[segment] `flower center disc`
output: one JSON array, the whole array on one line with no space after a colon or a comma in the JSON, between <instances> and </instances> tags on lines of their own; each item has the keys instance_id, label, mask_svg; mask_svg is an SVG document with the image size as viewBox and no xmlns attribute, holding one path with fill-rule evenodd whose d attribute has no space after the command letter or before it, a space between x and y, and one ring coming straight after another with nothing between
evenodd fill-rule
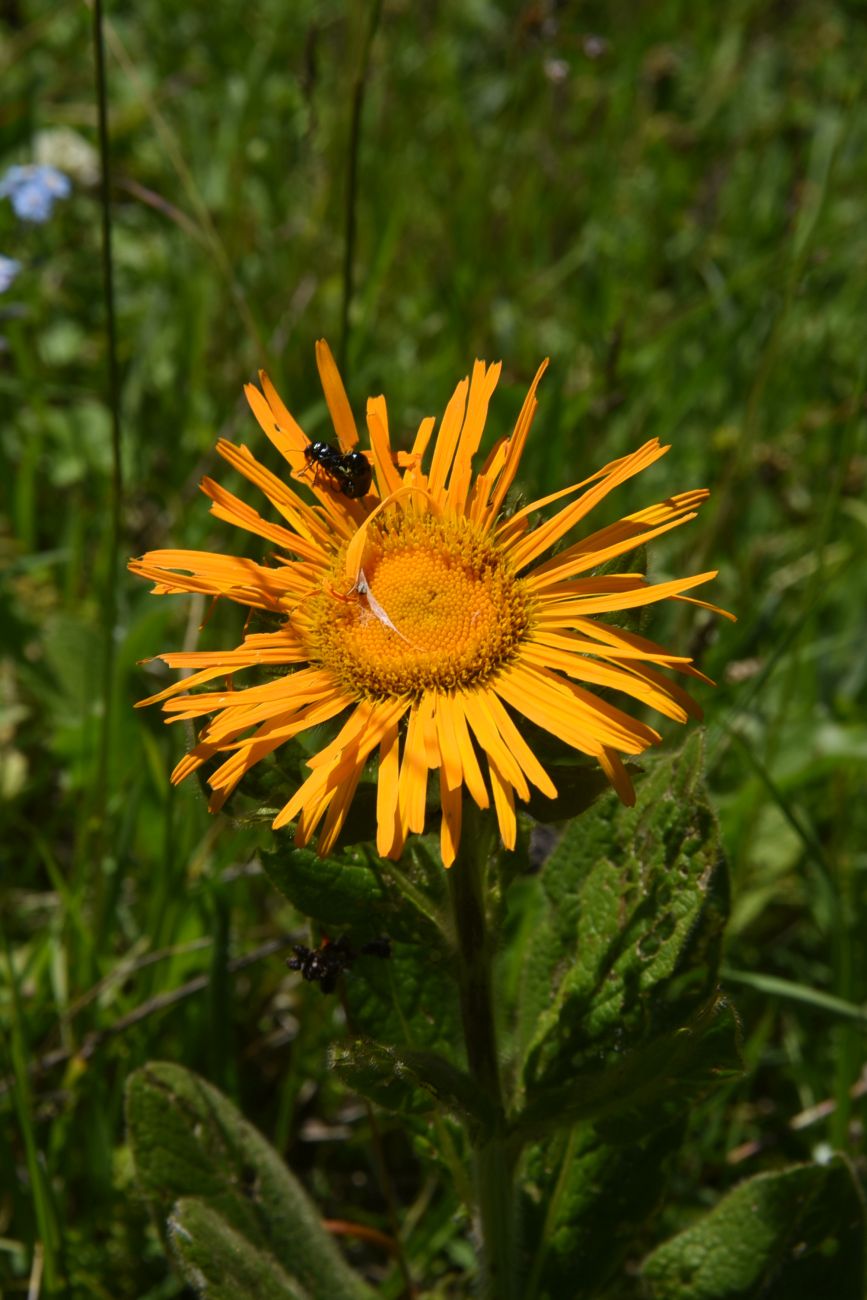
<instances>
[{"instance_id":1,"label":"flower center disc","mask_svg":"<svg viewBox=\"0 0 867 1300\"><path fill-rule=\"evenodd\" d=\"M529 623L527 594L494 545L463 519L440 519L432 516L397 513L370 529L365 548L360 589L344 601L334 594L346 589L342 552L324 592L316 600L312 616L310 658L329 668L349 691L377 698L406 695L417 696L428 690L464 689L483 683L512 659Z\"/></svg>"}]
</instances>

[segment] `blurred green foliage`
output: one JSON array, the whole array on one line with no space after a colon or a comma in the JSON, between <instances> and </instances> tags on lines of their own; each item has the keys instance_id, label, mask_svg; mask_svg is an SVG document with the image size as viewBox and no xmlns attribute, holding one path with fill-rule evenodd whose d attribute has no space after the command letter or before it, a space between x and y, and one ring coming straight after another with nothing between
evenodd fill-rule
<instances>
[{"instance_id":1,"label":"blurred green foliage","mask_svg":"<svg viewBox=\"0 0 867 1300\"><path fill-rule=\"evenodd\" d=\"M693 1117L659 1241L743 1175L837 1146L863 1171L865 952L865 608L861 562L865 539L864 350L867 191L864 11L850 0L554 4L385 2L371 52L358 165L357 247L346 373L353 404L384 390L394 428L409 435L422 415L437 414L476 354L506 361L487 436L508 428L540 357L552 356L520 484L529 494L564 485L654 433L674 445L664 463L618 492L617 513L701 484L715 492L701 519L650 552L652 576L719 566L718 600L740 615L735 628L689 610L652 632L690 650L720 686L700 692L708 716L707 774L732 872L733 912L726 957L745 1030L748 1077ZM133 1182L122 1126L122 1085L132 1068L155 1055L198 1070L234 1096L284 1154L327 1214L389 1229L388 1195L400 1206L413 1272L443 1294L468 1261L451 1181L419 1182L418 1142L390 1119L372 1145L367 1115L324 1068L326 1043L342 1032L340 1009L285 970L277 948L304 935L257 865L267 833L209 819L194 785L172 790L167 776L186 739L133 706L162 675L136 661L193 638L207 611L186 600L156 601L123 574L123 557L160 545L258 549L211 518L195 485L214 466L218 433L269 453L239 394L264 365L309 434L326 431L312 352L320 334L339 346L350 111L367 8L334 0L173 5L157 0L109 11L107 25L124 490L122 555L112 544L111 428L95 170L96 116L88 7L40 0L0 3L0 171L52 147L75 187L44 226L23 226L0 200L0 251L24 266L0 301L0 912L5 946L0 958L0 1288L21 1295L40 1268L44 1293L143 1299L181 1295ZM386 1297L400 1295L401 1279L382 1253L368 1246L354 1256ZM106 589L119 603L112 680L103 680ZM202 636L225 644L241 630L235 613L218 607ZM776 994L750 985L751 974L776 977Z\"/></svg>"}]
</instances>

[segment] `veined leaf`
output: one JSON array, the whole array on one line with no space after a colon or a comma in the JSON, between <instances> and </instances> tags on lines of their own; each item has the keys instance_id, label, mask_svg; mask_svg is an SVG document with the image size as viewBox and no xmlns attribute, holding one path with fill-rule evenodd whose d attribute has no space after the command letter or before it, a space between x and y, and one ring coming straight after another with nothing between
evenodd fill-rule
<instances>
[{"instance_id":1,"label":"veined leaf","mask_svg":"<svg viewBox=\"0 0 867 1300\"><path fill-rule=\"evenodd\" d=\"M601 1086L608 1070L622 1071L630 1053L672 1037L710 1003L715 988L721 938L728 907L727 881L715 821L701 790L701 741L694 737L679 756L657 764L642 785L635 809L622 810L614 796L604 798L572 824L545 865L541 880L549 902L548 922L541 926L528 954L521 1032L526 1048L523 1077L528 1102L550 1089Z\"/></svg>"},{"instance_id":2,"label":"veined leaf","mask_svg":"<svg viewBox=\"0 0 867 1300\"><path fill-rule=\"evenodd\" d=\"M197 1198L183 1198L177 1203L168 1220L169 1237L173 1252L187 1281L204 1300L293 1300L308 1300L310 1294L287 1276L273 1254L257 1249L247 1237L232 1228L226 1218Z\"/></svg>"},{"instance_id":3,"label":"veined leaf","mask_svg":"<svg viewBox=\"0 0 867 1300\"><path fill-rule=\"evenodd\" d=\"M363 850L351 850L339 857L321 859L312 850L295 848L290 845L262 855L263 865L272 882L302 913L328 927L349 929L357 939L369 939L383 932L395 939L420 942L435 946L442 944L437 901L431 899L429 879L411 879L409 866L378 862Z\"/></svg>"},{"instance_id":4,"label":"veined leaf","mask_svg":"<svg viewBox=\"0 0 867 1300\"><path fill-rule=\"evenodd\" d=\"M760 1174L737 1186L704 1218L654 1251L645 1263L643 1273L653 1300L821 1300L863 1300L865 1285L865 1208L862 1194L848 1163L839 1155L826 1165L802 1165L772 1173Z\"/></svg>"},{"instance_id":5,"label":"veined leaf","mask_svg":"<svg viewBox=\"0 0 867 1300\"><path fill-rule=\"evenodd\" d=\"M134 1072L127 1083L127 1124L137 1172L142 1187L165 1217L177 1201L182 1203L173 1236L180 1243L179 1224L194 1238L178 1248L184 1259L200 1262L207 1247L195 1239L191 1225L198 1224L208 1240L220 1221L232 1235L225 1249L250 1276L285 1276L292 1289L286 1295L328 1296L330 1300L366 1300L372 1293L343 1260L323 1226L315 1206L272 1147L227 1098L192 1072L170 1063L153 1062ZM238 1240L248 1243L249 1252L237 1245ZM202 1208L190 1209L190 1199Z\"/></svg>"}]
</instances>

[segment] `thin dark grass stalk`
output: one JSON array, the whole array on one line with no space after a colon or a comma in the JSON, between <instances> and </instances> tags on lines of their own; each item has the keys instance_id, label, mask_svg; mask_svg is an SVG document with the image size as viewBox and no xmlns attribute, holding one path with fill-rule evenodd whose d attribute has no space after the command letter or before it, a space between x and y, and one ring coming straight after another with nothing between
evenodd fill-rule
<instances>
[{"instance_id":1,"label":"thin dark grass stalk","mask_svg":"<svg viewBox=\"0 0 867 1300\"><path fill-rule=\"evenodd\" d=\"M358 162L360 149L362 119L368 79L371 46L381 18L382 0L372 0L357 70L353 85L349 140L347 154L343 271L340 330L338 348L338 363L343 376L347 378L347 357L350 333L350 316L354 287L357 217Z\"/></svg>"},{"instance_id":2,"label":"thin dark grass stalk","mask_svg":"<svg viewBox=\"0 0 867 1300\"><path fill-rule=\"evenodd\" d=\"M108 795L108 777L112 738L115 659L115 632L117 621L117 568L121 542L121 516L123 487L121 445L120 385L118 358L112 244L111 189L111 163L108 124L107 86L104 53L102 0L93 0L92 17L92 33L101 179L100 196L102 281L106 330L108 399L111 416L111 470L109 482L108 522L102 608L101 714L94 805L97 844L105 844Z\"/></svg>"}]
</instances>

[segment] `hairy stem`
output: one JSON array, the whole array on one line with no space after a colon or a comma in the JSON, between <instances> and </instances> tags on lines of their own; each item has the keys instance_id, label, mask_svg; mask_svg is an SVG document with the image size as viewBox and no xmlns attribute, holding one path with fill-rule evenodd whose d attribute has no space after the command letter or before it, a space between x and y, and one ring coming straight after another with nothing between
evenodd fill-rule
<instances>
[{"instance_id":1,"label":"hairy stem","mask_svg":"<svg viewBox=\"0 0 867 1300\"><path fill-rule=\"evenodd\" d=\"M481 1091L488 1097L496 1118L493 1129L474 1142L473 1172L483 1256L483 1293L487 1300L516 1300L519 1295L516 1261L517 1227L513 1184L515 1151L506 1136L505 1110L499 1064L496 1023L491 976L493 947L486 916L485 885L487 860L493 841L489 822L471 812L471 820L479 824L464 826L461 851L448 876L455 932L462 1021L469 1071Z\"/></svg>"}]
</instances>

